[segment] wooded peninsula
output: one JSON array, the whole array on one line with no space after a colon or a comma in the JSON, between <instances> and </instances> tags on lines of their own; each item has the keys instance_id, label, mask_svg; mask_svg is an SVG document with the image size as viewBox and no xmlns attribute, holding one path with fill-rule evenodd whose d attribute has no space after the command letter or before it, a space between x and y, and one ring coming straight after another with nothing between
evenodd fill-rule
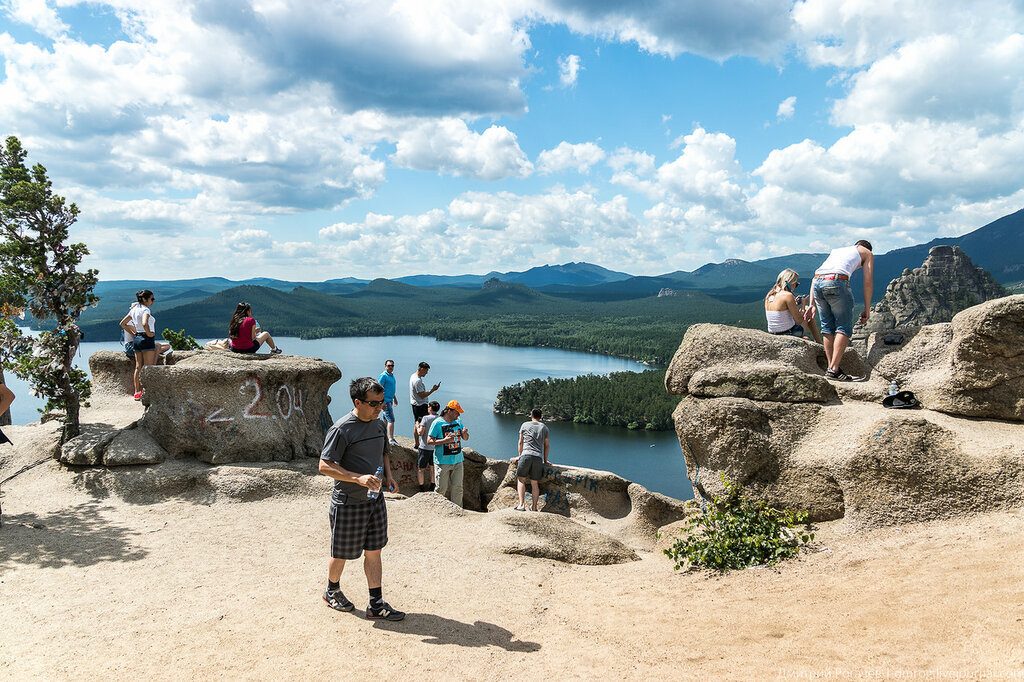
<instances>
[{"instance_id":1,"label":"wooded peninsula","mask_svg":"<svg viewBox=\"0 0 1024 682\"><path fill-rule=\"evenodd\" d=\"M672 412L678 402L678 396L668 395L665 390L663 370L649 370L642 372L618 372L607 375L585 375L569 378L534 379L504 387L498 392L494 411L503 414L528 414L535 406L543 410L545 419L660 431L673 429Z\"/></svg>"}]
</instances>

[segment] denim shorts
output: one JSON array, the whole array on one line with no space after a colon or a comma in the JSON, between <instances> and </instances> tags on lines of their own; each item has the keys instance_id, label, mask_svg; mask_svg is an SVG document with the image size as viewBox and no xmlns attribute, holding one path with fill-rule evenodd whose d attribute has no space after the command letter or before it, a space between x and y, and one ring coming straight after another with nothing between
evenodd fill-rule
<instances>
[{"instance_id":1,"label":"denim shorts","mask_svg":"<svg viewBox=\"0 0 1024 682\"><path fill-rule=\"evenodd\" d=\"M394 423L395 421L393 401L387 401L383 406L382 412L380 414L380 418L387 423Z\"/></svg>"},{"instance_id":2,"label":"denim shorts","mask_svg":"<svg viewBox=\"0 0 1024 682\"><path fill-rule=\"evenodd\" d=\"M819 313L821 335L833 335L839 332L851 338L853 329L853 313L854 301L849 281L840 279L824 280L816 278L813 283L812 290L814 301Z\"/></svg>"},{"instance_id":3,"label":"denim shorts","mask_svg":"<svg viewBox=\"0 0 1024 682\"><path fill-rule=\"evenodd\" d=\"M774 335L788 335L803 338L805 334L803 326L799 324L795 324L789 329L784 331L770 332Z\"/></svg>"}]
</instances>

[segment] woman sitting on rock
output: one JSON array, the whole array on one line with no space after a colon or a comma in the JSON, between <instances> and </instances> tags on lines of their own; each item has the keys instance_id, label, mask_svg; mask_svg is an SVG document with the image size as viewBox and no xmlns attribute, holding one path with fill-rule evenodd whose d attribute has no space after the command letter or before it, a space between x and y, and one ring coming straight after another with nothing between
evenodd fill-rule
<instances>
[{"instance_id":1,"label":"woman sitting on rock","mask_svg":"<svg viewBox=\"0 0 1024 682\"><path fill-rule=\"evenodd\" d=\"M804 326L796 320L803 320L803 307L804 296L797 297L793 293L799 284L799 274L791 269L786 269L779 273L775 286L766 295L764 304L769 332L776 335L788 335L800 337L805 337ZM821 339L813 319L808 323L812 335L816 341L820 343Z\"/></svg>"},{"instance_id":2,"label":"woman sitting on rock","mask_svg":"<svg viewBox=\"0 0 1024 682\"><path fill-rule=\"evenodd\" d=\"M269 332L259 330L256 321L253 317L250 305L244 301L237 304L236 309L229 324L230 351L241 353L255 353L263 343L267 343L271 349L271 354L279 354L283 352L276 346Z\"/></svg>"}]
</instances>

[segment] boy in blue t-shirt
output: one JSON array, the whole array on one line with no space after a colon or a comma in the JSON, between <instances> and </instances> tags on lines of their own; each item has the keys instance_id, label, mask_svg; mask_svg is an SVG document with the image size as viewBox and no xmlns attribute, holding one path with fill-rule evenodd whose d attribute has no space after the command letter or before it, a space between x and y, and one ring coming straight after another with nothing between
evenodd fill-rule
<instances>
[{"instance_id":1,"label":"boy in blue t-shirt","mask_svg":"<svg viewBox=\"0 0 1024 682\"><path fill-rule=\"evenodd\" d=\"M434 455L436 491L460 507L463 507L463 458L461 441L469 439L468 431L459 417L464 412L457 400L451 400L445 407L431 425L427 438L427 445L434 447Z\"/></svg>"}]
</instances>

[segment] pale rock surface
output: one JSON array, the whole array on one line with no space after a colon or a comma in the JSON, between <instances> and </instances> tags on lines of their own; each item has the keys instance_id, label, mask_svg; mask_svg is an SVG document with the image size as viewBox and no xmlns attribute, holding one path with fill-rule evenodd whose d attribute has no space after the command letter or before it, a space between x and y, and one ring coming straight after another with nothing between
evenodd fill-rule
<instances>
[{"instance_id":1,"label":"pale rock surface","mask_svg":"<svg viewBox=\"0 0 1024 682\"><path fill-rule=\"evenodd\" d=\"M1007 292L987 271L974 265L966 254L957 246L940 245L932 247L922 266L913 270L907 269L900 276L889 283L881 300L872 307L871 315L866 325L860 325L866 334L882 332L898 327L917 327L950 321L959 312L989 300L1005 296Z\"/></svg>"},{"instance_id":2,"label":"pale rock surface","mask_svg":"<svg viewBox=\"0 0 1024 682\"><path fill-rule=\"evenodd\" d=\"M1024 295L1014 295L990 301L957 314L951 323L924 328L900 353L887 355L878 366L878 372L886 378L897 380L901 387L914 391L922 402L930 408L956 415L1024 421Z\"/></svg>"},{"instance_id":3,"label":"pale rock surface","mask_svg":"<svg viewBox=\"0 0 1024 682\"><path fill-rule=\"evenodd\" d=\"M666 385L685 396L673 414L691 482L698 493L708 499L722 493L721 475L745 485L751 494L777 507L809 511L812 520L844 519L849 526L859 528L941 518L973 512L1024 506L1024 317L1024 295L991 300L957 314L950 323L921 327L897 351L885 353L867 381L830 383L839 398L825 402L792 403L792 394L776 388L776 377L799 371L817 379L820 369L811 365L800 347L762 334L762 348L756 347L757 332L738 330L732 333L701 325L692 338L688 331L666 375ZM762 362L773 366L761 385L774 388L753 392L750 382L717 382L727 390L698 390L700 373L713 371L719 376L742 376ZM885 410L880 402L891 379L917 394L925 410ZM774 369L776 364L789 362L789 373Z\"/></svg>"},{"instance_id":4,"label":"pale rock surface","mask_svg":"<svg viewBox=\"0 0 1024 682\"><path fill-rule=\"evenodd\" d=\"M328 408L328 388L342 376L336 365L314 358L284 355L248 355L213 352L196 352L166 367L155 366L143 368L142 379L146 411L141 424L173 458L194 457L209 463L280 461L319 456L324 436L332 421Z\"/></svg>"}]
</instances>

